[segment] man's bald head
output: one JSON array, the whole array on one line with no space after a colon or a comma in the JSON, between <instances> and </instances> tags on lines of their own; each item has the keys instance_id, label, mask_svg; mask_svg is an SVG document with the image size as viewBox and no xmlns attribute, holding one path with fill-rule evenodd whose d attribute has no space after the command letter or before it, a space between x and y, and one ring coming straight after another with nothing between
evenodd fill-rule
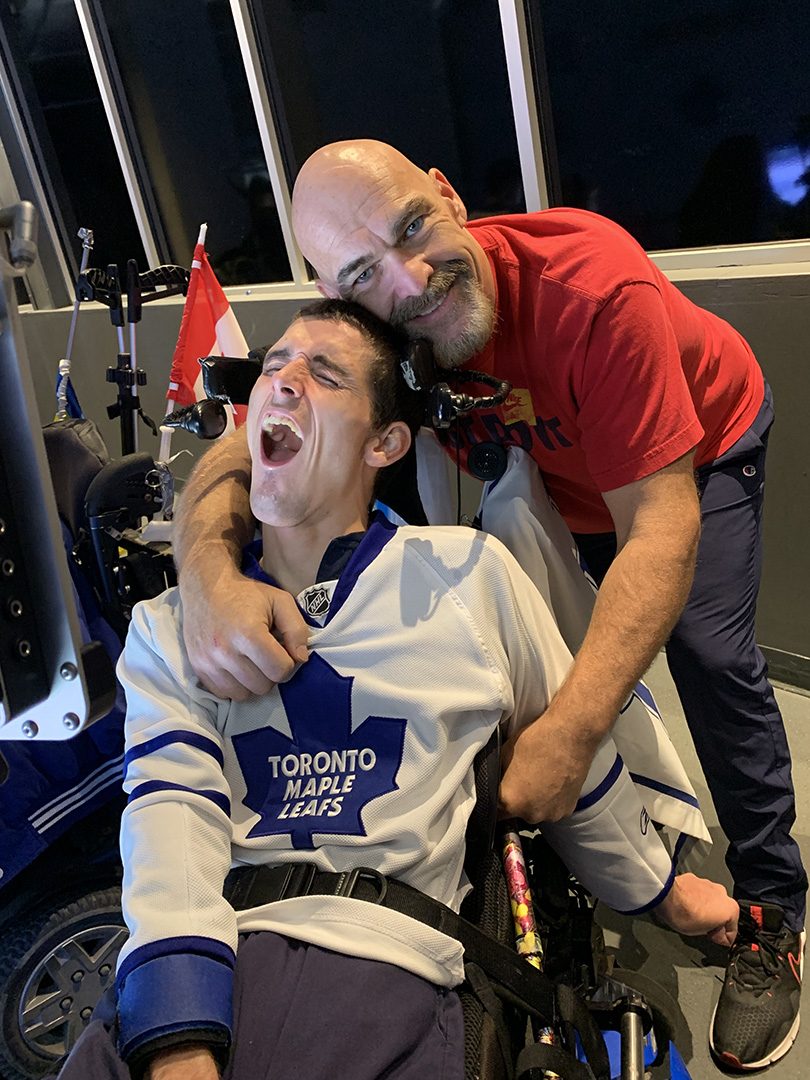
<instances>
[{"instance_id":1,"label":"man's bald head","mask_svg":"<svg viewBox=\"0 0 810 1080\"><path fill-rule=\"evenodd\" d=\"M355 300L378 315L404 328L409 335L430 338L438 361L448 367L460 364L482 348L494 327L494 288L491 269L482 248L466 229L466 209L447 179L435 168L426 173L393 147L371 139L332 143L316 151L303 165L293 191L293 225L300 248L317 272L319 289L327 296Z\"/></svg>"},{"instance_id":2,"label":"man's bald head","mask_svg":"<svg viewBox=\"0 0 810 1080\"><path fill-rule=\"evenodd\" d=\"M325 232L333 215L339 216L344 208L356 201L362 202L363 194L369 189L390 190L396 182L415 189L432 190L430 176L393 147L377 140L352 140L331 143L315 151L302 166L294 186L292 202L293 225L298 243L303 253L320 275L320 268L317 259L323 247L329 248L334 241L333 234Z\"/></svg>"}]
</instances>

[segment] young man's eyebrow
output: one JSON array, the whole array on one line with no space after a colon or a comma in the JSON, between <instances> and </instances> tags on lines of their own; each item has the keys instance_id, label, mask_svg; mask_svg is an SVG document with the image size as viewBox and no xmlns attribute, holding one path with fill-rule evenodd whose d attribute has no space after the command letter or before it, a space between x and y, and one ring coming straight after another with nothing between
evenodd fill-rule
<instances>
[{"instance_id":1,"label":"young man's eyebrow","mask_svg":"<svg viewBox=\"0 0 810 1080\"><path fill-rule=\"evenodd\" d=\"M310 357L306 357L307 361L310 366L316 364L347 380L351 379L351 373L324 354L317 353ZM281 359L287 361L291 360L292 354L289 348L285 346L277 349L268 350L264 358L264 363L277 359Z\"/></svg>"},{"instance_id":2,"label":"young man's eyebrow","mask_svg":"<svg viewBox=\"0 0 810 1080\"><path fill-rule=\"evenodd\" d=\"M324 354L317 353L310 360L310 364L316 364L347 380L352 377L350 372Z\"/></svg>"},{"instance_id":3,"label":"young man's eyebrow","mask_svg":"<svg viewBox=\"0 0 810 1080\"><path fill-rule=\"evenodd\" d=\"M278 358L283 359L290 359L290 353L287 347L278 348L274 349L272 347L268 348L263 357L263 364L270 360Z\"/></svg>"},{"instance_id":4,"label":"young man's eyebrow","mask_svg":"<svg viewBox=\"0 0 810 1080\"><path fill-rule=\"evenodd\" d=\"M412 219L426 213L430 208L430 203L424 196L418 195L411 198L403 208L391 225L390 231L394 244L398 244L402 233ZM341 268L336 277L336 283L339 287L343 287L356 271L373 261L373 254L367 253L355 258Z\"/></svg>"}]
</instances>

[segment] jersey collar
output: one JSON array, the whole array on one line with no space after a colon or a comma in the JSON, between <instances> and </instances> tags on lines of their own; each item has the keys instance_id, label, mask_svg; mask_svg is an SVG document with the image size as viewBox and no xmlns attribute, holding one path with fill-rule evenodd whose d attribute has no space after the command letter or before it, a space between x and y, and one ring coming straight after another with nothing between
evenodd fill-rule
<instances>
[{"instance_id":1,"label":"jersey collar","mask_svg":"<svg viewBox=\"0 0 810 1080\"><path fill-rule=\"evenodd\" d=\"M328 613L323 621L312 617L298 604L299 609L309 626L318 627L328 624L341 608L352 591L359 576L375 559L396 532L397 527L378 511L374 511L367 530L362 536L338 575L338 583L333 593ZM249 578L277 587L277 582L262 569L261 560L263 548L260 537L243 548L242 571ZM318 574L319 582L326 574L332 579L335 575L335 557L341 549L345 550L347 537L340 537L333 540L322 559Z\"/></svg>"}]
</instances>

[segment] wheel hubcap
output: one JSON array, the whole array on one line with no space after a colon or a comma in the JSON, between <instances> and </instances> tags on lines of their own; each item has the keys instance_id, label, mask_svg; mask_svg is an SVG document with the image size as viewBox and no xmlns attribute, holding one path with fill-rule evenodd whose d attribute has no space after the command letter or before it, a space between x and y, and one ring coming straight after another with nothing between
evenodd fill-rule
<instances>
[{"instance_id":1,"label":"wheel hubcap","mask_svg":"<svg viewBox=\"0 0 810 1080\"><path fill-rule=\"evenodd\" d=\"M50 951L38 964L26 982L21 998L19 1018L20 1031L26 1044L38 1054L57 1059L68 1053L84 1029L99 999L112 982L118 953L127 937L126 927L115 924L90 927L70 936Z\"/></svg>"}]
</instances>

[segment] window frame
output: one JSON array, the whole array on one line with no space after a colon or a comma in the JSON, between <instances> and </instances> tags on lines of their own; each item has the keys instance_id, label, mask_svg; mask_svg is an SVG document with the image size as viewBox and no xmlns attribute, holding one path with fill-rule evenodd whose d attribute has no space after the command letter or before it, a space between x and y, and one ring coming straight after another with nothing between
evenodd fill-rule
<instances>
[{"instance_id":1,"label":"window frame","mask_svg":"<svg viewBox=\"0 0 810 1080\"><path fill-rule=\"evenodd\" d=\"M292 231L291 188L286 176L273 104L265 79L251 0L228 0L292 275L288 281L226 287L229 297L304 299L318 294ZM552 206L554 147L553 132L542 101L536 100L534 64L525 0L497 0L527 212ZM116 66L97 0L73 0L112 136L136 223L150 266L165 262L166 242L125 99L116 89ZM47 179L39 175L42 167L34 151L14 94L13 75L4 56L0 68L0 89L6 102L7 118L2 126L10 131L9 145L0 149L0 199L14 201L23 176L41 210L42 261L28 274L28 285L36 308L69 304L75 287L62 245L71 238L63 238L47 197ZM647 252L653 261L673 280L755 277L759 278L810 274L810 238L777 242Z\"/></svg>"},{"instance_id":2,"label":"window frame","mask_svg":"<svg viewBox=\"0 0 810 1080\"><path fill-rule=\"evenodd\" d=\"M548 191L553 178L548 179L547 148L550 141L543 138L540 123L541 112L535 99L532 63L525 0L499 0L504 42L528 212L551 207ZM810 274L810 238L754 244L648 251L650 257L668 277L674 280L692 280L734 277L763 277Z\"/></svg>"}]
</instances>

